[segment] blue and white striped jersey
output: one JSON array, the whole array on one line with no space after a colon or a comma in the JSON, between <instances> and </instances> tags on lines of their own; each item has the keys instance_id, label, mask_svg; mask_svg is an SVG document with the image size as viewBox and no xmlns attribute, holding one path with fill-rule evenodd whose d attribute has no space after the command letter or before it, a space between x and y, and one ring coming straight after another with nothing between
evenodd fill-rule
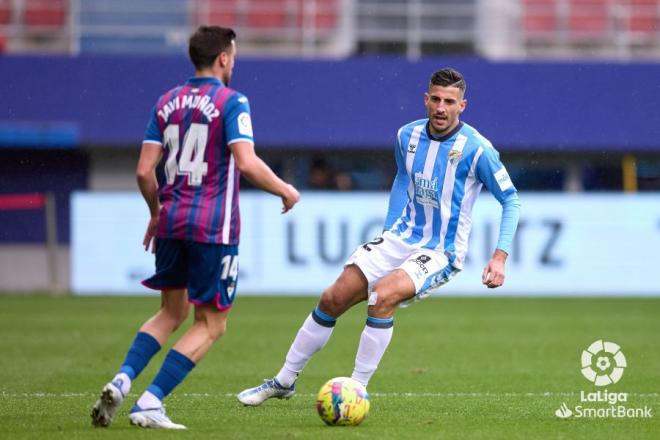
<instances>
[{"instance_id":1,"label":"blue and white striped jersey","mask_svg":"<svg viewBox=\"0 0 660 440\"><path fill-rule=\"evenodd\" d=\"M444 253L454 267L462 269L467 251L472 209L483 185L488 189L503 206L504 210L497 248L509 253L519 216L519 206L517 192L504 166L499 159L499 155L490 142L471 126L462 122L450 133L441 138L432 137L428 129L428 119L421 119L403 126L398 132L395 153L398 170L392 189L387 217L384 229L398 236L407 243L420 248L432 249Z\"/></svg>"}]
</instances>

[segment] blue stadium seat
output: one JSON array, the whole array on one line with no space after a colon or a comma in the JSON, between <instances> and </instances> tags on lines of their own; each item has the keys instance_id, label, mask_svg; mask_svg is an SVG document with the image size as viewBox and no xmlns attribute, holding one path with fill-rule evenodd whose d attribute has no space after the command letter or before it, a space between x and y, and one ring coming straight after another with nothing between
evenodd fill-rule
<instances>
[{"instance_id":1,"label":"blue stadium seat","mask_svg":"<svg viewBox=\"0 0 660 440\"><path fill-rule=\"evenodd\" d=\"M181 35L187 35L191 20L188 2L179 0L80 0L81 52L164 53L179 52L184 44Z\"/></svg>"},{"instance_id":2,"label":"blue stadium seat","mask_svg":"<svg viewBox=\"0 0 660 440\"><path fill-rule=\"evenodd\" d=\"M174 44L165 36L120 36L122 35L110 36L105 35L99 36L88 35L81 38L80 49L80 53L102 53L127 54L131 53L140 54L168 54L181 52L185 49L183 43L178 44Z\"/></svg>"}]
</instances>

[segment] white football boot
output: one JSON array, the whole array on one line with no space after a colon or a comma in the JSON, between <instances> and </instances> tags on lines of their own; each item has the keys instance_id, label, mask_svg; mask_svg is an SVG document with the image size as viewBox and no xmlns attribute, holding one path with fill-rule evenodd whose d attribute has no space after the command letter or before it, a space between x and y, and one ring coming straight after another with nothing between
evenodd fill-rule
<instances>
[{"instance_id":1,"label":"white football boot","mask_svg":"<svg viewBox=\"0 0 660 440\"><path fill-rule=\"evenodd\" d=\"M186 426L172 422L166 414L164 407L149 409L142 409L135 404L129 415L130 424L144 428L166 429L179 430L183 430L187 429Z\"/></svg>"},{"instance_id":2,"label":"white football boot","mask_svg":"<svg viewBox=\"0 0 660 440\"><path fill-rule=\"evenodd\" d=\"M112 419L120 405L122 404L124 397L119 387L111 382L105 385L99 398L93 407L90 415L91 417L93 426L98 427L106 427L110 426Z\"/></svg>"},{"instance_id":3,"label":"white football boot","mask_svg":"<svg viewBox=\"0 0 660 440\"><path fill-rule=\"evenodd\" d=\"M263 384L257 387L246 389L237 395L238 400L243 404L247 406L258 406L266 400L270 398L289 399L295 394L295 383L288 388L283 387L275 378L271 379L266 379Z\"/></svg>"}]
</instances>

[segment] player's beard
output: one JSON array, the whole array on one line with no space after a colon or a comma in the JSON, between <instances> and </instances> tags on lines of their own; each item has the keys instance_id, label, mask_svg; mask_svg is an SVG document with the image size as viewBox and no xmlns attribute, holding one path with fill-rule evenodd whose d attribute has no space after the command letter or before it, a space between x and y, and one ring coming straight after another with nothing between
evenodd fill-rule
<instances>
[{"instance_id":1,"label":"player's beard","mask_svg":"<svg viewBox=\"0 0 660 440\"><path fill-rule=\"evenodd\" d=\"M223 84L224 82L225 86L229 86L230 81L231 79L231 75L230 73L226 73L223 77Z\"/></svg>"}]
</instances>

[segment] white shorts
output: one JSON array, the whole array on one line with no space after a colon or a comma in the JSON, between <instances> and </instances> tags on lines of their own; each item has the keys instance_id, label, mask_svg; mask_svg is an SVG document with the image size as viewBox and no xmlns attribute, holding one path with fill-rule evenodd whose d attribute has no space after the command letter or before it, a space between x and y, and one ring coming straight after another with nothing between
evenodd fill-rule
<instances>
[{"instance_id":1,"label":"white shorts","mask_svg":"<svg viewBox=\"0 0 660 440\"><path fill-rule=\"evenodd\" d=\"M409 275L414 284L416 292L414 297L401 303L402 308L414 302L429 297L433 290L445 284L461 270L454 267L449 263L447 258L443 253L428 249L421 249L408 244L387 230L382 236L375 239L358 247L348 259L344 265L356 264L368 280L370 294L373 284L396 269L401 269Z\"/></svg>"}]
</instances>

